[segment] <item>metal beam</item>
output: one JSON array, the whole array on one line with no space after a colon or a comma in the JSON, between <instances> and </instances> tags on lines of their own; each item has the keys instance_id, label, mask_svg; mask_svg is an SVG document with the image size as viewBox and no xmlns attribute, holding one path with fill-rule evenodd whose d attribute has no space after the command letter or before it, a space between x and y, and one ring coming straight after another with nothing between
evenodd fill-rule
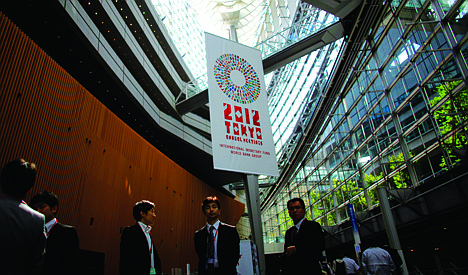
<instances>
[{"instance_id":1,"label":"metal beam","mask_svg":"<svg viewBox=\"0 0 468 275\"><path fill-rule=\"evenodd\" d=\"M345 31L341 21L335 23L324 29L282 50L270 56L263 60L264 74L267 74L273 71L282 67L287 64L308 54L312 52L336 41L344 37Z\"/></svg>"},{"instance_id":2,"label":"metal beam","mask_svg":"<svg viewBox=\"0 0 468 275\"><path fill-rule=\"evenodd\" d=\"M208 91L207 89L197 94L177 104L176 107L177 111L181 116L185 114L193 111L207 104L209 100L208 99Z\"/></svg>"}]
</instances>

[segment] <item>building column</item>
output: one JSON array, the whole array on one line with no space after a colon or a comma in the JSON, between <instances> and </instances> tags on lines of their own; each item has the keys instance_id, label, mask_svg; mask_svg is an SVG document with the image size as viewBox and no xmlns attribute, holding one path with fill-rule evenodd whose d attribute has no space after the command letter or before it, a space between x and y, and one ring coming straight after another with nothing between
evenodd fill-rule
<instances>
[{"instance_id":1,"label":"building column","mask_svg":"<svg viewBox=\"0 0 468 275\"><path fill-rule=\"evenodd\" d=\"M396 249L403 263L402 262L403 275L409 275L404 255L400 244L398 235L394 221L393 216L390 205L388 200L388 196L386 187L378 187L377 190L381 212L383 217L385 227L391 248Z\"/></svg>"}]
</instances>

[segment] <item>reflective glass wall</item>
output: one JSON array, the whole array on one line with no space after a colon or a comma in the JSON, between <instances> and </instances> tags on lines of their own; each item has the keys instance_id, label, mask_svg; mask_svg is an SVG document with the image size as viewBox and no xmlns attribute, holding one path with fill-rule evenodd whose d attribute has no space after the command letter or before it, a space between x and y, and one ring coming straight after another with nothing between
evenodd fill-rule
<instances>
[{"instance_id":1,"label":"reflective glass wall","mask_svg":"<svg viewBox=\"0 0 468 275\"><path fill-rule=\"evenodd\" d=\"M465 165L468 132L467 49L468 24L466 15L468 8L467 1L394 1L386 3L387 9L379 24L375 26L360 51L360 55L339 97L334 102L332 110L321 126L321 130L294 175L280 192L275 202L264 209L262 215L265 243L282 242L286 229L292 225L286 206L286 201L293 197L302 197L306 203L308 218L317 220L322 226L333 226L349 220L346 207L351 202L357 212L366 212L380 205L375 191L378 186L385 186L391 189L415 188L457 166ZM329 72L312 70L320 53L316 52L289 65L287 69L275 72L277 84L270 93L270 101L276 105L271 110L273 126L278 125L274 134L278 152L284 150L283 145L294 138L293 127L287 121L300 114L293 113L280 118L275 114L288 111L278 98L292 94L299 105L308 96L312 96L310 86L318 83L308 83L309 74L328 76ZM320 49L336 59L342 58L339 54L339 40L328 49ZM318 85L316 89L324 89L324 85Z\"/></svg>"}]
</instances>

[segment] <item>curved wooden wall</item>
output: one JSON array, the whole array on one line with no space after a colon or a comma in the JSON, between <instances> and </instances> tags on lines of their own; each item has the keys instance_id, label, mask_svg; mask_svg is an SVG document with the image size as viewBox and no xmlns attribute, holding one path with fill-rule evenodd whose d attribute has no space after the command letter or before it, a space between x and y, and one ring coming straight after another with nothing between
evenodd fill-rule
<instances>
[{"instance_id":1,"label":"curved wooden wall","mask_svg":"<svg viewBox=\"0 0 468 275\"><path fill-rule=\"evenodd\" d=\"M0 12L0 166L15 158L22 158L36 164L38 168L38 178L35 186L26 199L46 189L57 194L60 201L58 220L76 227L80 238L80 248L105 253L105 274L118 274L120 234L122 228L135 223L132 217L132 208L135 202L145 199L155 202L157 218L153 231L157 250L162 260L164 274L170 274L170 268L179 267L184 270L188 262L195 268L197 260L193 245L193 233L205 224L205 219L201 212L200 202L207 196L215 195L220 198L222 205L221 221L236 225L244 211L244 205L218 192L177 165L138 135L88 92Z\"/></svg>"}]
</instances>

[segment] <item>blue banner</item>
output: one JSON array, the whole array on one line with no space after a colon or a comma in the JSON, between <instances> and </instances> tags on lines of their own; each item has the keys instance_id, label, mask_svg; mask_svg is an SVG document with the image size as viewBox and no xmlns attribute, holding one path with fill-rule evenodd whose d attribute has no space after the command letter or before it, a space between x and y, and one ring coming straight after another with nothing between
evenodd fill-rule
<instances>
[{"instance_id":1,"label":"blue banner","mask_svg":"<svg viewBox=\"0 0 468 275\"><path fill-rule=\"evenodd\" d=\"M348 213L350 218L353 231L353 233L356 245L361 243L359 233L358 227L355 215L354 208L352 204L349 204L347 205L348 209Z\"/></svg>"}]
</instances>

